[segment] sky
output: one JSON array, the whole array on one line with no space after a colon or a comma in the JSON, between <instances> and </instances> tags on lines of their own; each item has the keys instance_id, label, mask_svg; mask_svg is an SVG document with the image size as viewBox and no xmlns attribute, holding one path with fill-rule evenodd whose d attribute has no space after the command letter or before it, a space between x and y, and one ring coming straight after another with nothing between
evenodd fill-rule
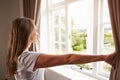
<instances>
[{"instance_id":1,"label":"sky","mask_svg":"<svg viewBox=\"0 0 120 80\"><path fill-rule=\"evenodd\" d=\"M68 10L69 8L69 13L68 11L69 15L69 19L70 21L72 17L73 18L76 25L79 26L83 27L83 26L87 28L89 24L90 25L92 23L93 15L93 7L92 3L93 5L93 0L84 0L82 1L78 1L70 4Z\"/></svg>"}]
</instances>

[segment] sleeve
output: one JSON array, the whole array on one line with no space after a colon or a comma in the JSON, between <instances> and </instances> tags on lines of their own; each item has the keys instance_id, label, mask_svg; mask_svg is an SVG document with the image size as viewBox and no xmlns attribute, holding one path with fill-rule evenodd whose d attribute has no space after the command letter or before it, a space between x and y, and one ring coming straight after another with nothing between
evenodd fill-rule
<instances>
[{"instance_id":1,"label":"sleeve","mask_svg":"<svg viewBox=\"0 0 120 80\"><path fill-rule=\"evenodd\" d=\"M37 59L40 54L31 52L27 52L25 53L20 56L19 57L19 61L23 66L24 64L24 68L25 67L27 71L33 72L33 69L35 65Z\"/></svg>"}]
</instances>

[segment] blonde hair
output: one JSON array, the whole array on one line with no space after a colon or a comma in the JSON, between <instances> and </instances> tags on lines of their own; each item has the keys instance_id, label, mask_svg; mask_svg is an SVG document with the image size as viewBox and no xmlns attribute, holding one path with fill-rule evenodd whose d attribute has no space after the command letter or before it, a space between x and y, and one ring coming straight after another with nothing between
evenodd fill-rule
<instances>
[{"instance_id":1,"label":"blonde hair","mask_svg":"<svg viewBox=\"0 0 120 80\"><path fill-rule=\"evenodd\" d=\"M9 41L7 53L6 60L7 74L7 78L9 78L14 75L17 69L17 60L19 55L24 51L28 44L28 39L30 34L33 30L34 29L34 25L32 20L28 18L19 18L15 19L12 23L12 24L9 35Z\"/></svg>"}]
</instances>

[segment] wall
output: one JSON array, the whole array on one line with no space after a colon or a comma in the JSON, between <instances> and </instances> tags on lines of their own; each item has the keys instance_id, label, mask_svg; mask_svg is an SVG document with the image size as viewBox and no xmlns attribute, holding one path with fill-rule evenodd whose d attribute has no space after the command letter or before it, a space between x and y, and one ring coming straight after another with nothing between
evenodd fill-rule
<instances>
[{"instance_id":1,"label":"wall","mask_svg":"<svg viewBox=\"0 0 120 80\"><path fill-rule=\"evenodd\" d=\"M78 68L74 69L69 68L71 67L65 66L54 66L56 67L51 67L46 69L45 72L45 80L89 80L87 79L92 80L109 80L107 79L100 79L102 78L98 79L100 78L96 79L97 77L96 78L93 76L91 76L87 74L83 73L84 72L78 69L80 68L76 69Z\"/></svg>"},{"instance_id":2,"label":"wall","mask_svg":"<svg viewBox=\"0 0 120 80\"><path fill-rule=\"evenodd\" d=\"M20 16L21 15L20 8L20 0L0 0L0 80L4 80L6 71L5 64L5 60L6 50L8 39L8 34L11 20L13 20L15 18Z\"/></svg>"},{"instance_id":3,"label":"wall","mask_svg":"<svg viewBox=\"0 0 120 80\"><path fill-rule=\"evenodd\" d=\"M64 75L54 71L55 70L52 70L48 68L48 69L45 70L45 80L71 80L71 79L65 76Z\"/></svg>"}]
</instances>

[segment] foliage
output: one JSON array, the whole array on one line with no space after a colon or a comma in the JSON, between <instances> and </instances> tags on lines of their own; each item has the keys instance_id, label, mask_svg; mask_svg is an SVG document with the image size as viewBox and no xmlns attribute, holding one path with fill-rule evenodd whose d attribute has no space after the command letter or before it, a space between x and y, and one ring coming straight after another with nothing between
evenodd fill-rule
<instances>
[{"instance_id":1,"label":"foliage","mask_svg":"<svg viewBox=\"0 0 120 80\"><path fill-rule=\"evenodd\" d=\"M104 34L104 43L105 47L112 47L113 49L114 45L114 44L112 32L108 31L107 30Z\"/></svg>"},{"instance_id":2,"label":"foliage","mask_svg":"<svg viewBox=\"0 0 120 80\"><path fill-rule=\"evenodd\" d=\"M75 64L79 67L81 68L79 69L83 69L84 67L84 69L91 70L92 69L89 65L85 64Z\"/></svg>"},{"instance_id":3,"label":"foliage","mask_svg":"<svg viewBox=\"0 0 120 80\"><path fill-rule=\"evenodd\" d=\"M84 49L86 49L86 32L82 32L78 30L72 30L72 49L75 51L80 51Z\"/></svg>"}]
</instances>

